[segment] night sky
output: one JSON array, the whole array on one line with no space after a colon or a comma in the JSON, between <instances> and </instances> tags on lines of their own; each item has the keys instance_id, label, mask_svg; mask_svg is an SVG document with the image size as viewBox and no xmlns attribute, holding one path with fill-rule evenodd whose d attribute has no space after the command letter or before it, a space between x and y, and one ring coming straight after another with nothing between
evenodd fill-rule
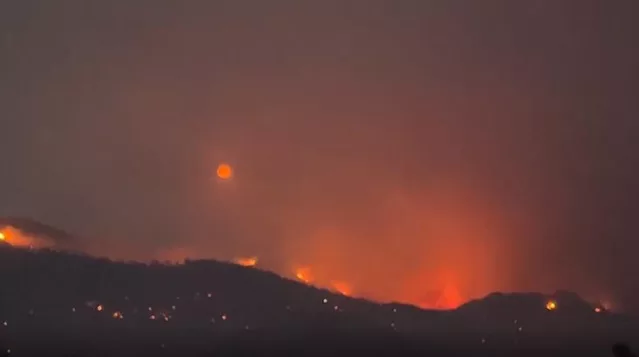
<instances>
[{"instance_id":1,"label":"night sky","mask_svg":"<svg viewBox=\"0 0 639 357\"><path fill-rule=\"evenodd\" d=\"M627 310L639 311L639 7L635 0L514 1L396 0L198 1L0 0L0 215L30 217L77 234L86 251L119 259L158 259L259 257L259 266L290 277L297 267L309 267L320 286L347 281L356 295L427 305L432 291L453 290L466 300L497 290L550 292L565 288ZM221 161L234 167L234 178L220 183L214 172Z\"/></svg>"}]
</instances>

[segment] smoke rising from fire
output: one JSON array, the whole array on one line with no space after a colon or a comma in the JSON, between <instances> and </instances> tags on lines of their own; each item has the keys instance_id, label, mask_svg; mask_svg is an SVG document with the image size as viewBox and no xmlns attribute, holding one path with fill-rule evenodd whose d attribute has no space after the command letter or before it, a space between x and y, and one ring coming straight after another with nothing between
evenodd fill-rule
<instances>
[{"instance_id":1,"label":"smoke rising from fire","mask_svg":"<svg viewBox=\"0 0 639 357\"><path fill-rule=\"evenodd\" d=\"M351 295L408 302L426 306L448 306L497 290L575 290L593 300L604 299L636 306L639 285L628 280L628 271L637 271L638 160L637 81L636 20L632 1L603 6L601 1L470 2L382 1L251 2L247 7L241 1L187 2L64 2L5 2L0 5L0 66L3 70L0 91L4 136L0 143L0 215L30 217L80 235L85 252L122 259L179 261L187 257L228 260L257 256L256 266L294 279L301 267L315 284L336 290L335 282L346 284ZM220 163L233 164L220 175Z\"/></svg>"}]
</instances>

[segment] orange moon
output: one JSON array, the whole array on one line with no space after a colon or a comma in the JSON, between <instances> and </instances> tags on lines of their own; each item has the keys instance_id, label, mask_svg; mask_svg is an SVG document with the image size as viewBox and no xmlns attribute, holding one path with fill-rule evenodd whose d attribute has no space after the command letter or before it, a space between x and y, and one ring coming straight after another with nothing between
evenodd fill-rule
<instances>
[{"instance_id":1,"label":"orange moon","mask_svg":"<svg viewBox=\"0 0 639 357\"><path fill-rule=\"evenodd\" d=\"M217 173L218 178L225 180L232 178L233 174L233 170L231 166L227 164L223 163L219 165L218 165L216 173Z\"/></svg>"}]
</instances>

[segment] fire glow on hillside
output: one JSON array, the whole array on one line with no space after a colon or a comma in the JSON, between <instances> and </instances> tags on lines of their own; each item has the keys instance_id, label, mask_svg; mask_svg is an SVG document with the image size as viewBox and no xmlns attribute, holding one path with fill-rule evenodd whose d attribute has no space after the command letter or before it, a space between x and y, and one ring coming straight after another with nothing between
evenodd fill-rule
<instances>
[{"instance_id":1,"label":"fire glow on hillside","mask_svg":"<svg viewBox=\"0 0 639 357\"><path fill-rule=\"evenodd\" d=\"M36 248L34 249L49 248L55 244L49 240L44 238L31 235L11 226L5 226L0 228L0 241L10 245L14 247L23 248Z\"/></svg>"},{"instance_id":2,"label":"fire glow on hillside","mask_svg":"<svg viewBox=\"0 0 639 357\"><path fill-rule=\"evenodd\" d=\"M256 257L239 257L241 258L237 258L233 261L237 264L246 267L252 267L256 265L258 261L258 258Z\"/></svg>"}]
</instances>

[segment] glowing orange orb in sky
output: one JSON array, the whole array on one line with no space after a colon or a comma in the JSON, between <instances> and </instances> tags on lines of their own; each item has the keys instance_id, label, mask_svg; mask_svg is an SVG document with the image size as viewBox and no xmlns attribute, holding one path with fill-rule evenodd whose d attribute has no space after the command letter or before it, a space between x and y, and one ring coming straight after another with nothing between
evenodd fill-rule
<instances>
[{"instance_id":1,"label":"glowing orange orb in sky","mask_svg":"<svg viewBox=\"0 0 639 357\"><path fill-rule=\"evenodd\" d=\"M552 311L556 309L557 308L557 304L556 302L551 300L547 302L546 307L547 310Z\"/></svg>"},{"instance_id":2,"label":"glowing orange orb in sky","mask_svg":"<svg viewBox=\"0 0 639 357\"><path fill-rule=\"evenodd\" d=\"M223 163L218 166L217 171L217 177L223 180L227 180L233 177L233 170L231 166L227 164Z\"/></svg>"}]
</instances>

